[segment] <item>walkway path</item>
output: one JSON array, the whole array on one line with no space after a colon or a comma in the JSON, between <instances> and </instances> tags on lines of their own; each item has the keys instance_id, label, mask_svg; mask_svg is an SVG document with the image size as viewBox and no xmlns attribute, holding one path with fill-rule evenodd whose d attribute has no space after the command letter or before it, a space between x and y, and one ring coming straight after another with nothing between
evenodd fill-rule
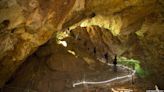
<instances>
[{"instance_id":1,"label":"walkway path","mask_svg":"<svg viewBox=\"0 0 164 92\"><path fill-rule=\"evenodd\" d=\"M131 73L132 74L122 75L124 76L115 77L111 79L103 81L93 82L95 81L84 81L86 80L79 82L73 83L73 87L75 87L79 85L82 85L87 84L91 85L104 84L113 82L117 80L123 81L128 79L126 78L130 78L136 75L135 74L136 71L128 67L121 65L117 65L117 67L122 68L124 70L125 69L130 71ZM110 63L106 64L109 66L113 66L113 64L108 64Z\"/></svg>"}]
</instances>

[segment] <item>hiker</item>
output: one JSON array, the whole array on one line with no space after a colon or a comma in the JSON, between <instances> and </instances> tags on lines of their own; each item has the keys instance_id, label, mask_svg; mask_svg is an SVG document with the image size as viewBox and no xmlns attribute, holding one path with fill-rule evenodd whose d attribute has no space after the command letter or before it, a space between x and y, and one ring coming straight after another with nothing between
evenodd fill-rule
<instances>
[{"instance_id":1,"label":"hiker","mask_svg":"<svg viewBox=\"0 0 164 92\"><path fill-rule=\"evenodd\" d=\"M2 31L6 31L10 23L10 21L9 20L5 20L1 23L0 24L0 29L1 33Z\"/></svg>"},{"instance_id":2,"label":"hiker","mask_svg":"<svg viewBox=\"0 0 164 92\"><path fill-rule=\"evenodd\" d=\"M95 46L93 50L94 54L96 54L96 48Z\"/></svg>"},{"instance_id":3,"label":"hiker","mask_svg":"<svg viewBox=\"0 0 164 92\"><path fill-rule=\"evenodd\" d=\"M93 12L87 17L92 18L96 16L96 13Z\"/></svg>"},{"instance_id":4,"label":"hiker","mask_svg":"<svg viewBox=\"0 0 164 92\"><path fill-rule=\"evenodd\" d=\"M117 56L116 54L113 62L113 68L114 72L117 72Z\"/></svg>"},{"instance_id":5,"label":"hiker","mask_svg":"<svg viewBox=\"0 0 164 92\"><path fill-rule=\"evenodd\" d=\"M108 53L105 53L104 56L106 60L106 63L108 63Z\"/></svg>"}]
</instances>

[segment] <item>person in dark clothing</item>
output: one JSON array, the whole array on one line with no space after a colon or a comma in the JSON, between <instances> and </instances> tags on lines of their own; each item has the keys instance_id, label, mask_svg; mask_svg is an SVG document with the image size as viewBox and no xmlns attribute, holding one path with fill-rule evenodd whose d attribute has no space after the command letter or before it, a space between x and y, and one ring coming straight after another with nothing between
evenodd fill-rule
<instances>
[{"instance_id":1,"label":"person in dark clothing","mask_svg":"<svg viewBox=\"0 0 164 92\"><path fill-rule=\"evenodd\" d=\"M104 56L106 60L106 63L108 63L108 53L105 53Z\"/></svg>"},{"instance_id":2,"label":"person in dark clothing","mask_svg":"<svg viewBox=\"0 0 164 92\"><path fill-rule=\"evenodd\" d=\"M4 31L7 30L8 26L9 26L10 22L9 20L5 20L1 23L0 24L0 31Z\"/></svg>"},{"instance_id":3,"label":"person in dark clothing","mask_svg":"<svg viewBox=\"0 0 164 92\"><path fill-rule=\"evenodd\" d=\"M114 72L117 72L117 56L116 54L113 62L113 68Z\"/></svg>"},{"instance_id":4,"label":"person in dark clothing","mask_svg":"<svg viewBox=\"0 0 164 92\"><path fill-rule=\"evenodd\" d=\"M96 13L93 12L87 17L92 18L96 16Z\"/></svg>"},{"instance_id":5,"label":"person in dark clothing","mask_svg":"<svg viewBox=\"0 0 164 92\"><path fill-rule=\"evenodd\" d=\"M8 26L10 22L9 20L4 20L2 23L3 25Z\"/></svg>"},{"instance_id":6,"label":"person in dark clothing","mask_svg":"<svg viewBox=\"0 0 164 92\"><path fill-rule=\"evenodd\" d=\"M94 54L96 54L96 50L95 46L93 50Z\"/></svg>"}]
</instances>

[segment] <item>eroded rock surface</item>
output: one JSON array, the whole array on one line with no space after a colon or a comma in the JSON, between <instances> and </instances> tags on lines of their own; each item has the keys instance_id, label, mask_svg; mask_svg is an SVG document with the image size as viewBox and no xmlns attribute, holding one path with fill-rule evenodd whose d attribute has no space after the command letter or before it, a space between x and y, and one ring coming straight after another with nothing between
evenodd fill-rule
<instances>
[{"instance_id":1,"label":"eroded rock surface","mask_svg":"<svg viewBox=\"0 0 164 92\"><path fill-rule=\"evenodd\" d=\"M109 59L115 54L124 55L128 57L134 57L146 61L145 64L147 63L151 64L155 62L156 63L154 68L158 67L158 65L163 65L163 42L163 35L162 37L163 32L164 8L164 4L162 0L93 0L41 0L1 0L0 3L0 51L0 88L6 82L19 66L23 63L26 58L34 52L40 46L45 43L53 36L54 32L62 30L68 28L68 27L73 28L72 25L76 27L77 25L83 27L88 27L86 28L75 28L75 35L74 39L76 44L81 48L83 48L89 52L87 53L94 57L94 52L98 58L102 58L107 52L109 55ZM162 69L154 70L154 72L159 72L163 71ZM164 74L160 74L160 78L162 78ZM80 32L80 37L75 37L79 34ZM150 58L145 60L144 59L145 57ZM138 31L139 35L134 32ZM90 25L98 25L95 27ZM140 57L141 54L144 57ZM107 31L111 30L111 32Z\"/></svg>"},{"instance_id":2,"label":"eroded rock surface","mask_svg":"<svg viewBox=\"0 0 164 92\"><path fill-rule=\"evenodd\" d=\"M63 39L64 40L68 42L68 47L73 48L77 48L72 50L77 51L75 52L80 53L81 52L77 49L82 49L88 53L93 58L106 60L106 62L111 62L112 64L112 59L114 55L123 56L130 58L134 58L138 60L140 60L142 66L149 74L147 77L152 83L157 84L160 88L164 87L163 85L164 81L163 79L164 75L162 71L164 71L163 64L164 64L163 59L163 54L164 50L163 48L164 44L163 41L164 37L162 36L164 32L163 29L164 29L164 25L163 20L164 16L160 14L163 12L158 12L160 13L153 13L145 17L142 25L138 25L135 27L139 28L138 30L129 32L130 33L123 32L119 34L121 35L115 36L113 35L111 31L103 28L97 27L99 26L81 27L79 26L72 30L70 30L70 37ZM126 30L133 30L133 27Z\"/></svg>"},{"instance_id":3,"label":"eroded rock surface","mask_svg":"<svg viewBox=\"0 0 164 92\"><path fill-rule=\"evenodd\" d=\"M0 46L1 53L0 54L0 84L1 88L2 86L5 82L13 73L23 62L26 58L27 57L36 50L39 46L43 44L49 40L54 32L61 29L61 26L63 22L72 8L74 4L75 0L68 1L62 0L57 1L55 0L48 0L50 1L42 0L1 0L0 3L0 29L1 33L0 38L1 41Z\"/></svg>"}]
</instances>

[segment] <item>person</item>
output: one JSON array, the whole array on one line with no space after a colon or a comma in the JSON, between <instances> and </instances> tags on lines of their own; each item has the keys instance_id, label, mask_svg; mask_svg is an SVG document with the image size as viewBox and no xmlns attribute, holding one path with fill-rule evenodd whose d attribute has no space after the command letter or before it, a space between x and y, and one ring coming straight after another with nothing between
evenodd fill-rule
<instances>
[{"instance_id":1,"label":"person","mask_svg":"<svg viewBox=\"0 0 164 92\"><path fill-rule=\"evenodd\" d=\"M0 31L4 31L7 30L8 26L9 26L10 22L9 20L5 20L1 23L0 24Z\"/></svg>"},{"instance_id":2,"label":"person","mask_svg":"<svg viewBox=\"0 0 164 92\"><path fill-rule=\"evenodd\" d=\"M87 17L92 18L96 16L96 14L97 13L93 12Z\"/></svg>"},{"instance_id":3,"label":"person","mask_svg":"<svg viewBox=\"0 0 164 92\"><path fill-rule=\"evenodd\" d=\"M104 56L106 60L106 63L108 63L108 53L105 53Z\"/></svg>"},{"instance_id":4,"label":"person","mask_svg":"<svg viewBox=\"0 0 164 92\"><path fill-rule=\"evenodd\" d=\"M96 48L95 46L93 50L94 54L96 54Z\"/></svg>"},{"instance_id":5,"label":"person","mask_svg":"<svg viewBox=\"0 0 164 92\"><path fill-rule=\"evenodd\" d=\"M117 72L117 56L116 54L113 62L113 68L114 72Z\"/></svg>"}]
</instances>

